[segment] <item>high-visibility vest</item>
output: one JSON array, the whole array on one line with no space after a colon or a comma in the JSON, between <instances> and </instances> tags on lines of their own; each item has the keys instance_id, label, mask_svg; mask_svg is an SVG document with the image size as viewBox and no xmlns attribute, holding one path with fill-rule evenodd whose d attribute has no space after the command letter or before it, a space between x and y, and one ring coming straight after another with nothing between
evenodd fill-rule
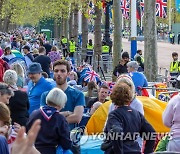
<instances>
[{"instance_id":1,"label":"high-visibility vest","mask_svg":"<svg viewBox=\"0 0 180 154\"><path fill-rule=\"evenodd\" d=\"M87 45L87 50L93 50L94 48L94 46L93 45L89 45L89 42Z\"/></svg>"},{"instance_id":2,"label":"high-visibility vest","mask_svg":"<svg viewBox=\"0 0 180 154\"><path fill-rule=\"evenodd\" d=\"M180 71L180 67L179 65L178 67L179 63L177 60L173 66L173 62L171 62L170 67L170 73L178 73Z\"/></svg>"},{"instance_id":3,"label":"high-visibility vest","mask_svg":"<svg viewBox=\"0 0 180 154\"><path fill-rule=\"evenodd\" d=\"M144 59L141 55L140 58L141 56L141 62L144 63Z\"/></svg>"},{"instance_id":4,"label":"high-visibility vest","mask_svg":"<svg viewBox=\"0 0 180 154\"><path fill-rule=\"evenodd\" d=\"M105 45L103 45L102 48L102 54L108 54L109 52L109 46Z\"/></svg>"},{"instance_id":5,"label":"high-visibility vest","mask_svg":"<svg viewBox=\"0 0 180 154\"><path fill-rule=\"evenodd\" d=\"M69 51L71 52L75 52L76 48L74 40L73 42L71 41L69 41Z\"/></svg>"},{"instance_id":6,"label":"high-visibility vest","mask_svg":"<svg viewBox=\"0 0 180 154\"><path fill-rule=\"evenodd\" d=\"M171 32L170 37L171 38L173 38L173 34Z\"/></svg>"},{"instance_id":7,"label":"high-visibility vest","mask_svg":"<svg viewBox=\"0 0 180 154\"><path fill-rule=\"evenodd\" d=\"M67 44L68 41L67 38L64 38L61 40L63 44Z\"/></svg>"}]
</instances>

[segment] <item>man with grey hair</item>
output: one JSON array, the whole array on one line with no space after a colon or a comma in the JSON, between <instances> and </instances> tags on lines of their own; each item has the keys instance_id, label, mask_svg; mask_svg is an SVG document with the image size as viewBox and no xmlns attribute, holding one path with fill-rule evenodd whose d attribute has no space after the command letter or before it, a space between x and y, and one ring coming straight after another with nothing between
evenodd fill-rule
<instances>
[{"instance_id":1,"label":"man with grey hair","mask_svg":"<svg viewBox=\"0 0 180 154\"><path fill-rule=\"evenodd\" d=\"M132 61L127 63L127 67L129 75L132 79L135 86L136 93L139 95L141 95L141 88L143 87L147 87L148 85L147 79L146 78L144 74L140 72L137 72L137 71L139 67L138 63L136 61Z\"/></svg>"}]
</instances>

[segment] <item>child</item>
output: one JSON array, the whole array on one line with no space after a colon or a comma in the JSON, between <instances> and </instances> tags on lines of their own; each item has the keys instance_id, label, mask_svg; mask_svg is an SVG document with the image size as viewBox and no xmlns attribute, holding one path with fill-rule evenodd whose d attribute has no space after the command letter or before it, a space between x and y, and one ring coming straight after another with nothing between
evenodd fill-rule
<instances>
[{"instance_id":1,"label":"child","mask_svg":"<svg viewBox=\"0 0 180 154\"><path fill-rule=\"evenodd\" d=\"M59 113L60 110L64 107L67 100L67 96L66 95L62 90L58 88L53 88L48 94L46 98L46 103L47 105L42 107L38 110L35 110L31 115L27 124L27 130L29 130L33 123L36 119L40 119L41 121L41 128L37 137L35 144L35 146L40 153L47 154L56 154L56 147L59 146L66 150L71 148L71 144L69 128L68 124L64 116Z\"/></svg>"}]
</instances>

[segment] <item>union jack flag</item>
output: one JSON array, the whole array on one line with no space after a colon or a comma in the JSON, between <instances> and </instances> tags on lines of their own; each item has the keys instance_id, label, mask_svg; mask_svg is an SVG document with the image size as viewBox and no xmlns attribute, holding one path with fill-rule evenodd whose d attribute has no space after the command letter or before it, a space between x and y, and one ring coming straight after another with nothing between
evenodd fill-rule
<instances>
[{"instance_id":1,"label":"union jack flag","mask_svg":"<svg viewBox=\"0 0 180 154\"><path fill-rule=\"evenodd\" d=\"M115 82L110 82L108 83L109 89L109 96L112 92L113 88L115 84Z\"/></svg>"},{"instance_id":2,"label":"union jack flag","mask_svg":"<svg viewBox=\"0 0 180 154\"><path fill-rule=\"evenodd\" d=\"M130 4L130 0L121 0L121 6L122 14L125 19L129 19L129 12Z\"/></svg>"},{"instance_id":3,"label":"union jack flag","mask_svg":"<svg viewBox=\"0 0 180 154\"><path fill-rule=\"evenodd\" d=\"M158 16L162 18L166 18L167 16L167 0L156 0L156 16Z\"/></svg>"},{"instance_id":4,"label":"union jack flag","mask_svg":"<svg viewBox=\"0 0 180 154\"><path fill-rule=\"evenodd\" d=\"M162 18L166 18L167 16L167 0L156 0L156 16L158 16ZM144 16L144 0L141 0L140 4L141 6L141 15Z\"/></svg>"},{"instance_id":5,"label":"union jack flag","mask_svg":"<svg viewBox=\"0 0 180 154\"><path fill-rule=\"evenodd\" d=\"M93 70L91 71L86 71L85 78L84 76L84 81L88 82L92 81L96 82L96 83L100 81L100 76Z\"/></svg>"},{"instance_id":6,"label":"union jack flag","mask_svg":"<svg viewBox=\"0 0 180 154\"><path fill-rule=\"evenodd\" d=\"M140 0L141 13L141 16L144 16L144 0Z\"/></svg>"}]
</instances>

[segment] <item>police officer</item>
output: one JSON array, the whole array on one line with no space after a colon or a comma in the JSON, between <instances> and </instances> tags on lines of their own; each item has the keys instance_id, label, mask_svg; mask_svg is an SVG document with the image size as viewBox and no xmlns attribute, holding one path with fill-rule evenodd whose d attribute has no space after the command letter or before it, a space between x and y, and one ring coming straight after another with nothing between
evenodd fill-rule
<instances>
[{"instance_id":1,"label":"police officer","mask_svg":"<svg viewBox=\"0 0 180 154\"><path fill-rule=\"evenodd\" d=\"M180 62L178 60L178 53L177 52L173 52L172 54L173 62L170 63L170 73L171 79L173 82L172 81L172 86L175 87L177 77L180 71Z\"/></svg>"},{"instance_id":2,"label":"police officer","mask_svg":"<svg viewBox=\"0 0 180 154\"><path fill-rule=\"evenodd\" d=\"M137 50L137 52L135 56L134 55L134 60L138 62L139 66L141 67L140 71L144 71L144 59L142 55L142 50Z\"/></svg>"},{"instance_id":3,"label":"police officer","mask_svg":"<svg viewBox=\"0 0 180 154\"><path fill-rule=\"evenodd\" d=\"M74 57L74 53L76 50L76 44L74 40L74 37L71 37L71 40L69 42L69 53L70 51L69 55L70 57Z\"/></svg>"},{"instance_id":4,"label":"police officer","mask_svg":"<svg viewBox=\"0 0 180 154\"><path fill-rule=\"evenodd\" d=\"M61 43L62 48L63 52L63 56L66 57L67 55L68 50L67 52L67 46L68 40L69 39L65 38L65 36L62 36Z\"/></svg>"},{"instance_id":5,"label":"police officer","mask_svg":"<svg viewBox=\"0 0 180 154\"><path fill-rule=\"evenodd\" d=\"M104 70L107 74L107 63L109 59L109 53L110 47L107 45L105 41L103 41L102 44L102 57L104 69Z\"/></svg>"},{"instance_id":6,"label":"police officer","mask_svg":"<svg viewBox=\"0 0 180 154\"><path fill-rule=\"evenodd\" d=\"M173 52L172 54L173 62L170 63L170 75L173 76L177 76L180 70L180 62L178 60L178 53L177 52Z\"/></svg>"},{"instance_id":7,"label":"police officer","mask_svg":"<svg viewBox=\"0 0 180 154\"><path fill-rule=\"evenodd\" d=\"M85 62L89 61L87 60L90 59L90 66L92 63L92 59L94 48L94 46L92 42L92 39L89 39L89 43L87 45L87 50Z\"/></svg>"}]
</instances>

